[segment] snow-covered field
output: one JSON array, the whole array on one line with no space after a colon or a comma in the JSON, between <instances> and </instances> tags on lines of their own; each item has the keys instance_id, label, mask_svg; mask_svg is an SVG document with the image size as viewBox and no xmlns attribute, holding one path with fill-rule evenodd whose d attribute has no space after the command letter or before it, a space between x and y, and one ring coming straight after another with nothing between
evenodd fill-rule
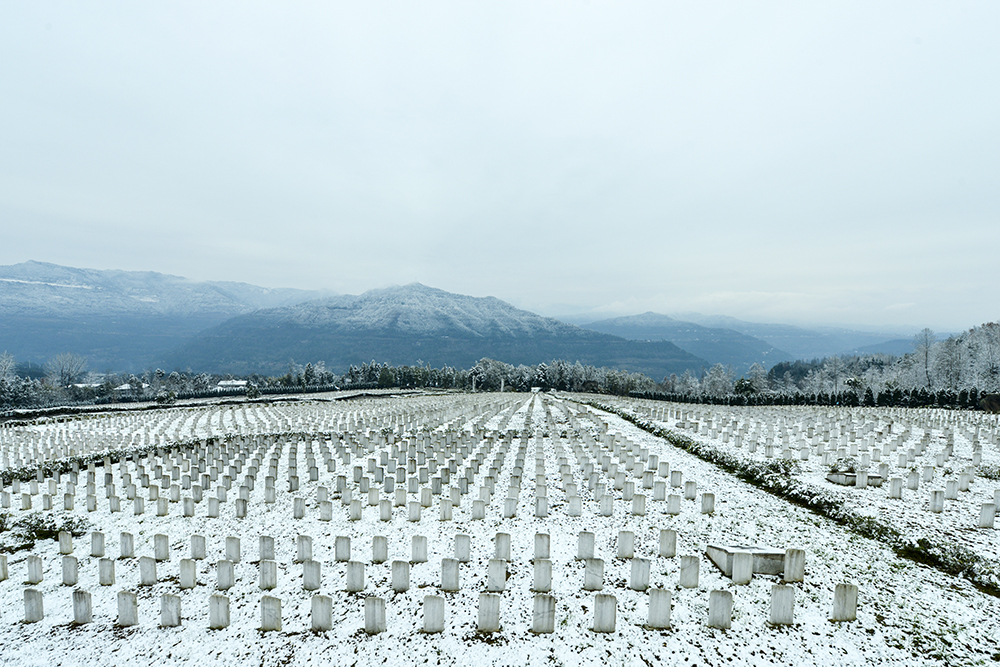
<instances>
[{"instance_id":1,"label":"snow-covered field","mask_svg":"<svg viewBox=\"0 0 1000 667\"><path fill-rule=\"evenodd\" d=\"M754 408L670 405L645 401L605 399L601 401L628 410L631 414L648 416L655 410L653 422L748 461L767 461L769 438L772 443L771 458L781 458L786 452L796 462L798 478L838 497L849 510L881 519L912 539L932 537L963 546L993 563L1000 571L1000 541L995 530L978 528L983 505L1000 502L1000 445L1000 417L988 413L931 409L888 409L809 407ZM882 486L845 487L826 480L832 463L850 456L871 474L883 477ZM936 491L942 494L944 503L940 512L931 512L931 496ZM890 497L891 478L902 480L901 498ZM962 484L962 473L968 475L969 484Z\"/></svg>"},{"instance_id":2,"label":"snow-covered field","mask_svg":"<svg viewBox=\"0 0 1000 667\"><path fill-rule=\"evenodd\" d=\"M479 394L174 409L135 414L66 418L0 429L3 467L19 467L37 459L158 446L158 451L94 469L94 510L88 511L88 470L37 484L4 485L9 525L40 510L49 494L57 523L73 517L88 523L85 534L72 540L79 569L77 585L62 585L63 556L55 539L7 553L8 578L0 583L0 663L21 665L232 664L478 664L712 665L725 664L993 664L1000 659L1000 600L940 571L898 557L888 548L843 529L829 520L763 492L615 416L567 399L544 395ZM923 510L927 484L890 504L887 487L843 491L846 501L875 513L891 512L909 531L952 531L984 554L996 553L996 530L976 529L972 509L995 483L980 477L939 515ZM748 585L734 585L703 554L714 543L805 549L805 581L795 583L794 624L770 625L770 593L781 577L756 575ZM620 490L600 459L621 466L654 455L697 485L697 498L682 500L676 516L630 469ZM584 563L576 559L580 531L595 534L595 557L604 560L603 593L616 596L615 632L593 632L596 592L584 590ZM554 633L532 634L535 542L538 533L550 536L551 594L556 600ZM649 560L649 587L672 593L670 629L647 629L649 592L630 589L632 559L619 557L619 540L633 533L635 557ZM500 632L477 633L480 596L486 589L498 532L512 540L500 605ZM747 424L741 451L753 436L805 424L814 417L789 409L762 408L714 418L713 425ZM853 412L852 424L874 436L889 423L911 426L898 451L923 438L923 412ZM859 586L857 621L829 622L834 586L845 581ZM442 591L442 559L455 557L456 534L470 536L470 560L461 564L459 591ZM309 536L322 573L319 590L303 590L303 564L296 562L298 536ZM716 589L733 592L732 629L707 627L709 596ZM409 590L393 591L391 562L413 560L413 537L426 537L426 562L411 562ZM336 537L350 537L350 560L364 563L364 591L346 592L347 562L337 561ZM278 586L266 592L260 586L260 536L273 537ZM168 535L169 556L156 564L157 583L140 585L139 558L154 556L155 535ZM215 590L228 536L241 540L233 586ZM205 559L196 560L197 585L181 589L181 563L191 557L192 534L205 536ZM444 597L445 621L442 633L423 633L425 596ZM365 599L371 595L385 601L386 630L376 634L365 633ZM114 584L99 585L100 557L91 555L92 531L104 532L106 557L114 561ZM311 631L311 603L317 593L332 599L332 629ZM117 596L122 589L137 593L138 625L119 628ZM955 424L952 468L970 458L975 432ZM281 599L281 631L261 631L261 597ZM216 594L229 598L230 624L209 630L209 598ZM74 626L73 590L92 594L93 622ZM180 596L182 624L160 628L163 594ZM678 576L682 556L699 556L698 587L680 588ZM995 422L980 429L982 466L997 458ZM42 592L45 618L25 623L26 589ZM660 529L677 531L677 556L659 556ZM455 470L410 522L411 504L423 501L451 462ZM935 455L945 431L929 422L931 443L913 465ZM407 481L388 492L377 475L395 475L400 461ZM801 474L821 485L820 456L812 455ZM162 517L142 474L163 498L178 494ZM646 514L633 514L628 485L646 497ZM397 501L396 488L404 490L388 521L380 520L380 501ZM385 537L388 560L373 563L373 540ZM28 585L31 556L41 558L43 579ZM474 518L474 504L493 483L483 520ZM134 558L120 558L123 532L134 536ZM219 471L195 504L196 487L215 464ZM231 472L231 485L213 517L213 500ZM108 474L121 511L111 512L105 484ZM704 492L715 493L715 513L701 514ZM612 496L612 516L600 514L599 492ZM535 517L536 500L544 490L549 516ZM19 545L13 529L0 537L7 550ZM584 468L594 463L599 486L591 489ZM569 496L577 488L581 515L572 517ZM457 495L450 520L442 520L442 504ZM663 425L689 435L693 433L664 414ZM516 516L505 517L506 497L516 498ZM246 485L246 516L238 518L240 492ZM623 406L649 415L649 406L634 402ZM129 484L145 507L136 515ZM63 510L66 493L72 494L74 510ZM362 516L353 521L347 494ZM290 465L300 488L290 491ZM20 510L26 492L34 509Z\"/></svg>"}]
</instances>

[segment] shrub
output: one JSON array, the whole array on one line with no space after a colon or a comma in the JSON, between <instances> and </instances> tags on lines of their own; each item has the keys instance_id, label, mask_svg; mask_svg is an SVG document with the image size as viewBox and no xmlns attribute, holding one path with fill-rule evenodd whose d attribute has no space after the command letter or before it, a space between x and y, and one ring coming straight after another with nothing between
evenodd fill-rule
<instances>
[{"instance_id":1,"label":"shrub","mask_svg":"<svg viewBox=\"0 0 1000 667\"><path fill-rule=\"evenodd\" d=\"M161 389L156 396L155 400L158 405L173 405L176 401L176 393L172 391L167 391Z\"/></svg>"},{"instance_id":2,"label":"shrub","mask_svg":"<svg viewBox=\"0 0 1000 667\"><path fill-rule=\"evenodd\" d=\"M1000 480L1000 465L980 465L976 471L979 476L987 479L996 480L994 481Z\"/></svg>"},{"instance_id":3,"label":"shrub","mask_svg":"<svg viewBox=\"0 0 1000 667\"><path fill-rule=\"evenodd\" d=\"M37 540L57 539L60 532L68 532L75 537L81 537L88 531L88 523L81 518L71 517L60 519L52 515L36 512L12 521L8 513L0 514L0 532L9 532L13 545L5 550L15 551L23 549L31 549Z\"/></svg>"}]
</instances>

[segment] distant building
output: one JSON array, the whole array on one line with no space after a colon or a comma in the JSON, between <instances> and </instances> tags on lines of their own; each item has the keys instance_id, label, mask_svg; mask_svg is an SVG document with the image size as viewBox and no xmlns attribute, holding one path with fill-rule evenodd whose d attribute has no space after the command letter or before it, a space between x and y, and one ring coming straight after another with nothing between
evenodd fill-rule
<instances>
[{"instance_id":1,"label":"distant building","mask_svg":"<svg viewBox=\"0 0 1000 667\"><path fill-rule=\"evenodd\" d=\"M114 387L113 391L117 393L122 394L129 393L134 391L134 387L130 383L126 383L119 386ZM151 386L147 383L142 383L141 389L144 391Z\"/></svg>"},{"instance_id":2,"label":"distant building","mask_svg":"<svg viewBox=\"0 0 1000 667\"><path fill-rule=\"evenodd\" d=\"M222 380L217 383L216 391L227 391L237 389L246 389L248 385L248 381L244 380Z\"/></svg>"}]
</instances>

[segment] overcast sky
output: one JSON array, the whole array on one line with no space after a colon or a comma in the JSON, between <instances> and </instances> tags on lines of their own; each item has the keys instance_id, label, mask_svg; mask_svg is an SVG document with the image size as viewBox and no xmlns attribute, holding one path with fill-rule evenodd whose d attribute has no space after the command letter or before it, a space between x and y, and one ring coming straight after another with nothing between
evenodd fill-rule
<instances>
[{"instance_id":1,"label":"overcast sky","mask_svg":"<svg viewBox=\"0 0 1000 667\"><path fill-rule=\"evenodd\" d=\"M453 2L189 2L56 3L35 1L0 3L0 265L36 260L81 267L150 270L195 278L360 293L370 288L415 282L475 296L491 295L546 315L697 311L752 320L959 329L1000 318L1000 2L985 2Z\"/></svg>"}]
</instances>

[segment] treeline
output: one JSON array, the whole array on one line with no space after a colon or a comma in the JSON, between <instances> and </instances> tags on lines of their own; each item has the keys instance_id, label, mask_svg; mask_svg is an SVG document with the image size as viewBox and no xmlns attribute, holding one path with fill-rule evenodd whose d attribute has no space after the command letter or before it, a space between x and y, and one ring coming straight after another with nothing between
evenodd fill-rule
<instances>
[{"instance_id":1,"label":"treeline","mask_svg":"<svg viewBox=\"0 0 1000 667\"><path fill-rule=\"evenodd\" d=\"M876 394L886 391L924 389L936 396L943 392L950 392L956 395L976 389L980 393L1000 393L1000 323L988 323L940 341L930 329L925 329L914 337L913 352L899 356L882 354L870 355L845 355L805 361L783 362L772 367L768 373L769 389L776 391L800 391L806 393L836 393L848 389L859 388L862 392L869 387Z\"/></svg>"},{"instance_id":2,"label":"treeline","mask_svg":"<svg viewBox=\"0 0 1000 667\"><path fill-rule=\"evenodd\" d=\"M780 363L769 369L758 363L737 379L732 368L717 364L706 370L665 377L659 383L643 374L559 360L533 365L515 365L483 357L469 370L420 364L395 366L375 361L351 366L342 375L327 369L323 361L302 365L290 360L287 372L279 376L250 375L239 377L154 369L141 374L95 375L87 372L85 359L70 353L58 355L44 365L45 377L24 377L11 355L0 354L0 409L43 407L71 403L102 403L157 400L163 404L186 398L234 395L260 396L288 392L311 392L358 388L431 388L488 391L528 391L533 388L640 396L681 402L741 405L819 405L978 408L982 395L1000 392L1000 324L989 323L941 341L927 328L914 338L914 352L904 355L848 355ZM244 380L244 386L219 386L221 380Z\"/></svg>"},{"instance_id":3,"label":"treeline","mask_svg":"<svg viewBox=\"0 0 1000 667\"><path fill-rule=\"evenodd\" d=\"M345 388L361 383L373 383L378 387L459 389L481 391L528 391L534 388L570 391L586 391L624 395L634 391L652 391L659 385L643 374L558 360L534 365L515 365L484 357L470 369L456 369L447 366L437 369L426 366L393 366L376 362L350 367L340 380Z\"/></svg>"},{"instance_id":4,"label":"treeline","mask_svg":"<svg viewBox=\"0 0 1000 667\"><path fill-rule=\"evenodd\" d=\"M955 392L944 390L932 392L923 388L906 390L897 389L882 391L876 394L868 387L861 396L853 390L836 393L775 392L731 394L720 396L701 394L667 393L663 391L641 392L630 392L633 397L682 403L698 403L743 406L799 405L862 407L934 407L950 409L979 409L983 395L977 388Z\"/></svg>"},{"instance_id":5,"label":"treeline","mask_svg":"<svg viewBox=\"0 0 1000 667\"><path fill-rule=\"evenodd\" d=\"M676 401L752 405L776 405L789 404L927 407L933 406L956 409L977 408L983 395L1000 392L1000 324L990 323L939 341L931 330L925 329L914 337L913 352L898 356L885 354L832 356L828 358L782 362L767 370L760 364L754 364L746 375L737 379L731 368L717 364L699 376L690 372L665 378L656 391L643 393Z\"/></svg>"},{"instance_id":6,"label":"treeline","mask_svg":"<svg viewBox=\"0 0 1000 667\"><path fill-rule=\"evenodd\" d=\"M99 377L87 374L78 357L74 362L74 371L68 373L65 366L40 379L23 378L10 370L0 375L0 409L49 407L68 404L105 404L155 400L164 404L191 398L237 396L257 397L292 392L300 393L377 388L430 388L478 391L528 391L534 388L605 393L624 395L637 391L653 392L659 386L646 375L558 360L534 365L514 365L485 358L468 370L449 367L433 368L426 364L394 366L374 361L351 366L341 375L328 371L322 361L303 365L290 362L287 373L280 376L251 375L239 377L175 371L170 373L157 369L138 374L112 374ZM225 380L244 380L245 384L237 386L218 384ZM9 370L17 366L9 358Z\"/></svg>"},{"instance_id":7,"label":"treeline","mask_svg":"<svg viewBox=\"0 0 1000 667\"><path fill-rule=\"evenodd\" d=\"M316 386L327 386L345 389L362 387L385 388L430 388L487 391L528 391L535 388L571 391L587 391L625 395L633 391L652 391L658 387L656 382L643 374L558 360L534 365L515 365L485 357L468 369L459 369L448 366L434 368L427 364L395 366L375 361L351 366L341 375L329 373L321 363L301 365L292 363L285 375L277 377L248 376L261 390L309 388Z\"/></svg>"}]
</instances>

